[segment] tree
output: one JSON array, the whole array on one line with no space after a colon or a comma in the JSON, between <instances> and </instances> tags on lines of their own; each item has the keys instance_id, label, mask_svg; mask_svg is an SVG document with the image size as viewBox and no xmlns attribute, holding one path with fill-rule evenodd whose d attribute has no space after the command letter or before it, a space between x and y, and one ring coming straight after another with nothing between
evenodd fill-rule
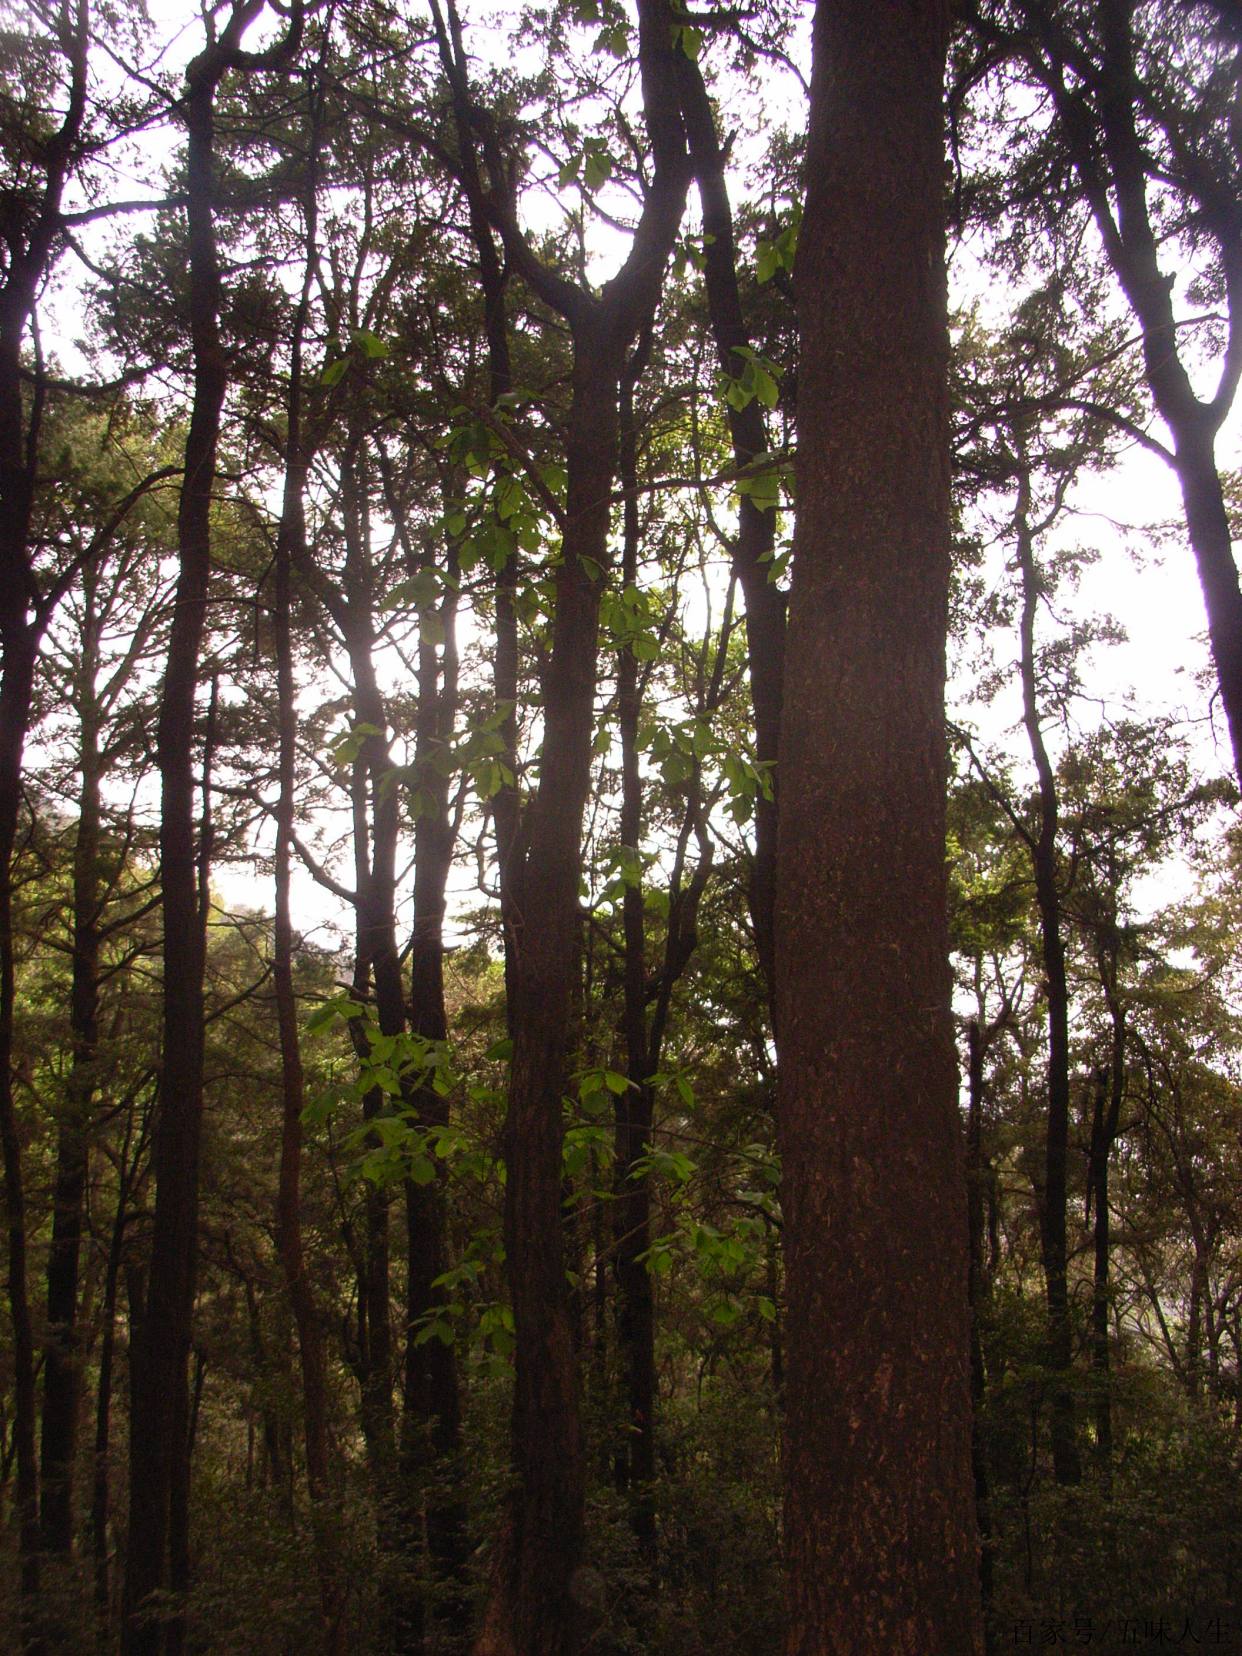
<instances>
[{"instance_id":1,"label":"tree","mask_svg":"<svg viewBox=\"0 0 1242 1656\"><path fill-rule=\"evenodd\" d=\"M1232 1600L1242 1325L1234 1146L1239 1102L1236 863L1223 823L1232 795L1196 778L1184 719L1124 692L1055 509L1125 441L1153 445L1142 362L1050 102L1039 105L1024 16L1099 42L1100 7L990 3L992 65L949 112L983 257L1027 251L1022 293L1000 344L967 301L953 336L952 547L947 532L939 85L948 6L827 0L820 9L799 355L793 298L803 140L795 1L553 0L538 8L356 4L295 14L218 10L192 74L234 33L209 105L182 77L200 47L112 10L18 362L25 462L34 467L24 624L37 625L13 854L11 1117L30 1361L0 1337L0 1621L39 1562L25 1642L135 1645L395 1656L624 1650L650 1656L977 1649L968 1390L986 1616L1007 1640L1018 1617ZM62 46L2 35L0 229L36 225L69 87ZM1190 147L1216 155L1233 60L1185 54L1218 9L1136 10L1142 97L1194 122L1186 87L1210 90ZM141 1475L127 1561L122 1456L165 1444L156 1582L124 1607L114 1584L152 1569ZM1145 113L1154 231L1200 251L1203 296L1222 283ZM801 401L803 457L788 719L780 734L792 420ZM964 731L944 837L945 609L952 692L993 736ZM183 485L179 548L150 467L212 449ZM1058 1483L1051 1405L1071 1397L1083 1477ZM948 873L964 1078L955 1116L945 914ZM1214 857L1213 886L1157 915L1161 877L1189 881ZM777 790L786 816L779 917L770 907ZM149 201L111 202L117 171L151 174ZM987 146L1017 109L1010 170ZM93 378L61 377L71 331ZM1057 223L1025 183L1057 180ZM160 859L155 762L169 784ZM264 74L244 46L285 50Z\"/></svg>"},{"instance_id":2,"label":"tree","mask_svg":"<svg viewBox=\"0 0 1242 1656\"><path fill-rule=\"evenodd\" d=\"M218 38L215 33L187 70L185 110L189 142L186 197L190 264L190 320L194 367L194 394L178 513L179 571L157 743L162 792L160 857L165 929L164 1026L160 1104L155 1141L156 1212L147 1300L131 1375L134 1417L144 1420L145 1430L131 1434L131 1502L123 1648L134 1656L153 1656L167 1646L152 1598L164 1586L182 1594L188 1585L190 1413L188 1370L197 1250L197 1214L202 1113L204 924L194 805L195 706L211 556L211 515L221 412L229 373L220 333L221 278L214 223L214 115L217 90L230 70L271 65L297 43L302 13L293 10L288 34L269 55L253 56L240 47L244 32L261 12L264 0L238 0ZM185 1626L177 1615L169 1622L167 1649L181 1650Z\"/></svg>"},{"instance_id":3,"label":"tree","mask_svg":"<svg viewBox=\"0 0 1242 1656\"><path fill-rule=\"evenodd\" d=\"M943 689L948 590L947 334L943 269L942 85L948 14L938 3L904 8L822 0L816 11L807 199L795 276L802 299L796 529L780 750L785 778L779 834L776 968L787 1296L786 1522L790 1656L873 1649L957 1653L981 1648L970 1444L966 1209L950 1020L945 878Z\"/></svg>"},{"instance_id":4,"label":"tree","mask_svg":"<svg viewBox=\"0 0 1242 1656\"><path fill-rule=\"evenodd\" d=\"M543 699L544 730L539 783L530 806L521 855L508 865L514 892L516 979L514 1042L507 1114L505 1237L517 1341L514 1422L515 1494L511 1533L502 1551L476 1656L570 1656L584 1637L581 1609L571 1594L582 1552L584 1477L577 1386L564 1281L560 1212L565 1038L578 942L577 897L582 816L589 787L600 577L609 562L610 495L617 464L620 390L628 347L654 313L688 189L689 170L676 93L673 14L661 0L644 0L639 9L639 50L644 112L655 169L626 261L598 296L545 266L520 230L507 164L492 132L483 149L491 188L480 203L494 221L508 256L533 290L569 327L573 352L565 457L566 495Z\"/></svg>"},{"instance_id":5,"label":"tree","mask_svg":"<svg viewBox=\"0 0 1242 1656\"><path fill-rule=\"evenodd\" d=\"M1009 171L1020 188L1057 199L1061 225L1052 232L1053 244L1064 248L1076 236L1049 176L1072 183L1139 329L1145 374L1155 410L1173 438L1171 448L1129 422L1129 429L1173 468L1181 490L1186 526L1204 598L1213 658L1237 773L1242 779L1242 599L1216 443L1242 378L1242 201L1237 182L1241 157L1236 119L1239 65L1237 17L1214 6L1138 7L1134 0L1110 0L1093 7L1053 0L1020 0L1015 7L972 6L971 18L987 49L1019 64L1050 101L1055 124ZM1222 307L1208 332L1197 314L1180 315L1174 299L1179 277L1169 266L1174 249L1191 273L1185 285L1191 304ZM1194 389L1202 346L1216 357L1216 383L1206 397ZM1063 261L1072 274L1075 257Z\"/></svg>"}]
</instances>

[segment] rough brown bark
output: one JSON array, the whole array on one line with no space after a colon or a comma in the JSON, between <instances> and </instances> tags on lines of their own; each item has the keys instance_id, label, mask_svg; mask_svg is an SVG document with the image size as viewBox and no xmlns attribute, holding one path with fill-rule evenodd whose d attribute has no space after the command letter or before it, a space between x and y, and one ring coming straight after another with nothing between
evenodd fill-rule
<instances>
[{"instance_id":1,"label":"rough brown bark","mask_svg":"<svg viewBox=\"0 0 1242 1656\"><path fill-rule=\"evenodd\" d=\"M789 1656L855 1656L864 1651L963 1656L982 1647L971 1465L966 1207L951 1023L944 853L944 687L949 561L947 367L941 90L949 18L942 0L821 0L816 12L807 198L797 270L801 333L797 520L781 743L784 784L779 830L776 965L786 1262L786 1514Z\"/></svg>"}]
</instances>

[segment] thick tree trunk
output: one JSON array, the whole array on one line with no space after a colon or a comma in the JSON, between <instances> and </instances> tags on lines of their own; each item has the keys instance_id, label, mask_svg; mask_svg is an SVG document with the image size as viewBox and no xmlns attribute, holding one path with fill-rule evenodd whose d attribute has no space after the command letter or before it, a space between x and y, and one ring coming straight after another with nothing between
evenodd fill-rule
<instances>
[{"instance_id":1,"label":"thick tree trunk","mask_svg":"<svg viewBox=\"0 0 1242 1656\"><path fill-rule=\"evenodd\" d=\"M1052 1374L1051 1433L1055 1478L1060 1485L1074 1485L1081 1480L1081 1462L1077 1445L1074 1403L1069 1384L1073 1365L1073 1343L1068 1290L1067 1233L1067 1192L1070 1107L1069 1002L1057 861L1059 809L1055 775L1043 738L1038 705L1034 631L1040 589L1029 520L1030 475L1024 456L1020 457L1015 525L1022 590L1020 671L1023 697L1023 720L1038 778L1039 826L1031 845L1039 919L1044 986L1047 1009L1047 1114L1043 1186L1039 1193L1041 1246L1048 1312L1047 1363Z\"/></svg>"},{"instance_id":2,"label":"thick tree trunk","mask_svg":"<svg viewBox=\"0 0 1242 1656\"><path fill-rule=\"evenodd\" d=\"M816 12L808 180L797 280L802 299L797 520L782 729L776 956L780 1073L779 1117L787 1269L785 1478L789 1656L853 1656L881 1649L899 1656L964 1656L981 1648L977 1544L971 1469L967 1213L950 1009L945 867L944 685L949 563L947 367L941 90L949 17L941 0L821 0Z\"/></svg>"}]
</instances>

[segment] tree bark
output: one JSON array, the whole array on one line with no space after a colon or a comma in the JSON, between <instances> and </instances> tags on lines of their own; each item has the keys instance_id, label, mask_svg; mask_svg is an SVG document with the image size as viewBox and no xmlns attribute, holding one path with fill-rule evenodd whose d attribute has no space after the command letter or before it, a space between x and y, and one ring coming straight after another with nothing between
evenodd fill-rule
<instances>
[{"instance_id":1,"label":"tree bark","mask_svg":"<svg viewBox=\"0 0 1242 1656\"><path fill-rule=\"evenodd\" d=\"M980 1542L980 1589L982 1610L986 1624L994 1596L993 1544L990 1488L987 1461L978 1417L986 1387L982 1326L988 1287L985 1263L984 1166L982 1129L986 1033L979 1019L973 1017L968 1027L968 1112L966 1137L969 1253L970 1260L969 1291L971 1315L971 1350L972 1454L977 1522Z\"/></svg>"},{"instance_id":2,"label":"tree bark","mask_svg":"<svg viewBox=\"0 0 1242 1656\"><path fill-rule=\"evenodd\" d=\"M568 495L562 561L557 569L552 654L544 695L544 735L539 788L531 809L529 847L518 885L518 987L506 1128L505 1241L515 1323L514 1455L518 1482L508 1588L509 1643L494 1647L518 1656L572 1656L580 1637L571 1589L583 1545L585 1476L562 1238L562 1092L578 939L578 893L581 823L588 792L593 725L600 568L605 567L617 434L617 399L621 362L578 336L567 444Z\"/></svg>"},{"instance_id":3,"label":"tree bark","mask_svg":"<svg viewBox=\"0 0 1242 1656\"><path fill-rule=\"evenodd\" d=\"M521 234L510 199L502 195L505 166L493 144L487 160L493 192L480 203L494 218L510 259L536 290L568 322L574 350L566 425L567 490L560 561L555 570L551 655L543 689L544 730L538 790L531 804L523 858L511 864L515 990L512 1059L506 1121L505 1239L507 1268L515 1323L514 1497L475 1656L573 1656L585 1637L580 1568L583 1547L585 1482L576 1364L565 1273L561 1208L565 1050L579 950L578 890L582 818L590 784L601 571L607 568L610 500L617 464L619 392L627 349L657 305L690 178L676 91L672 11L664 0L639 0L639 54L645 118L656 166L627 260L596 297L547 269Z\"/></svg>"},{"instance_id":4,"label":"tree bark","mask_svg":"<svg viewBox=\"0 0 1242 1656\"><path fill-rule=\"evenodd\" d=\"M30 714L38 633L26 620L22 586L9 581L16 562L5 548L1 570L0 629L4 652L3 676L0 682L0 1146L3 1152L7 1254L7 1286L13 1334L14 1420L17 1471L16 1496L23 1601L30 1602L39 1590L39 1519L34 1338L28 1291L27 1228L21 1141L14 1098L12 1066L16 1001L16 980L12 909L13 864L20 815L22 754ZM6 502L0 535L17 537L17 527L9 522Z\"/></svg>"},{"instance_id":5,"label":"tree bark","mask_svg":"<svg viewBox=\"0 0 1242 1656\"><path fill-rule=\"evenodd\" d=\"M856 1656L863 1651L958 1656L981 1649L977 1541L971 1469L966 1201L951 1021L946 908L944 688L949 568L949 498L942 96L948 17L941 0L819 0L815 21L807 200L797 264L801 335L797 517L781 741L784 780L779 827L776 968L780 1068L779 1121L787 1266L785 1492L788 1595L787 1656Z\"/></svg>"},{"instance_id":6,"label":"tree bark","mask_svg":"<svg viewBox=\"0 0 1242 1656\"><path fill-rule=\"evenodd\" d=\"M12 913L13 865L22 803L21 782L23 751L30 719L38 645L51 610L42 596L29 558L41 397L37 390L29 422L22 395L22 348L44 278L53 261L63 191L73 163L86 112L89 17L85 0L63 0L57 19L56 38L67 68L67 99L63 121L37 148L44 171L43 188L27 224L16 201L6 228L7 262L0 298L0 1155L3 1161L5 1218L8 1244L7 1287L13 1332L16 1492L23 1616L38 1591L40 1538L34 1340L29 1301L25 1199L21 1144L12 1079L16 986Z\"/></svg>"},{"instance_id":7,"label":"tree bark","mask_svg":"<svg viewBox=\"0 0 1242 1656\"><path fill-rule=\"evenodd\" d=\"M308 462L301 441L301 319L299 315L291 374L286 472L276 552L274 605L279 733L273 943L273 975L281 1058L282 1090L281 1144L276 1212L276 1241L297 1332L302 1385L303 1432L324 1645L327 1656L336 1656L344 1649L341 1593L329 1526L331 1495L328 1438L328 1396L322 1327L305 1258L301 1224L300 1187L304 1086L293 970L294 938L290 908L291 852L295 815L296 712L291 620L293 566L305 556L304 494Z\"/></svg>"},{"instance_id":8,"label":"tree bark","mask_svg":"<svg viewBox=\"0 0 1242 1656\"><path fill-rule=\"evenodd\" d=\"M629 1497L630 1523L639 1555L650 1569L656 1562L657 1535L652 1485L655 1473L655 1320L652 1282L644 1256L650 1244L650 1181L636 1165L650 1146L654 1103L650 1077L659 1069L649 1047L644 896L638 878L627 881L623 897L624 979L624 1031L628 1088L616 1099L614 1240L618 1297L617 1333L625 1381L627 1416L619 1457L621 1482ZM641 700L638 659L627 644L617 660L618 726L622 750L621 845L637 853L642 833L642 787L638 743ZM650 349L646 338L628 366L621 386L620 473L624 497L624 526L621 580L625 588L637 585L639 527L634 389Z\"/></svg>"},{"instance_id":9,"label":"tree bark","mask_svg":"<svg viewBox=\"0 0 1242 1656\"><path fill-rule=\"evenodd\" d=\"M447 1212L443 1164L437 1161L437 1178L425 1185L406 1180L407 1250L407 1320L403 1414L403 1470L412 1502L421 1497L426 1516L427 1545L433 1569L444 1591L440 1620L459 1632L464 1615L463 1579L468 1543L459 1459L461 1412L455 1349L436 1338L418 1341L428 1319L444 1306L446 1295L438 1280L448 1267ZM412 1034L437 1043L449 1038L444 979L444 926L447 888L457 834L450 805L450 772L434 762L453 740L458 696L455 589L449 587L437 612L443 636L442 660L429 627L420 635L414 757L420 786L429 803L415 821L414 915L411 942L410 1026ZM418 1087L411 1100L420 1128L448 1126L448 1104L429 1083Z\"/></svg>"},{"instance_id":10,"label":"tree bark","mask_svg":"<svg viewBox=\"0 0 1242 1656\"><path fill-rule=\"evenodd\" d=\"M78 1286L83 1214L98 1047L100 925L99 859L101 821L99 715L96 680L99 655L98 625L92 577L88 575L77 695L80 727L80 766L79 813L74 846L72 971L70 1010L72 1056L63 1115L58 1125L52 1235L47 1267L47 1320L41 1448L43 1544L49 1553L68 1555L73 1543L73 1477L81 1399L81 1364L77 1330Z\"/></svg>"},{"instance_id":11,"label":"tree bark","mask_svg":"<svg viewBox=\"0 0 1242 1656\"><path fill-rule=\"evenodd\" d=\"M1038 778L1038 832L1030 842L1035 881L1047 1015L1047 1116L1043 1178L1039 1210L1042 1258L1048 1311L1047 1362L1052 1375L1051 1432L1055 1478L1060 1485L1074 1485L1082 1479L1073 1398L1069 1385L1074 1357L1067 1274L1067 1191L1070 1105L1069 1004L1057 858L1059 807L1055 775L1043 738L1038 704L1034 628L1040 590L1030 521L1030 472L1025 455L1019 456L1014 524L1022 588L1020 672L1023 698L1023 720Z\"/></svg>"},{"instance_id":12,"label":"tree bark","mask_svg":"<svg viewBox=\"0 0 1242 1656\"><path fill-rule=\"evenodd\" d=\"M775 544L776 509L762 509L745 493L738 502L738 528L732 562L745 599L748 670L755 730L755 759L770 766L771 799L760 793L755 806L755 848L748 895L757 948L771 1006L773 999L773 926L779 785L778 754L784 668L786 597L772 579L771 560ZM722 371L735 378L740 366L739 350L751 347L737 280L737 254L723 155L710 102L698 63L683 52L678 67L682 107L702 212L704 277L712 330ZM754 398L741 409L725 406L736 466L742 470L769 449L762 405Z\"/></svg>"},{"instance_id":13,"label":"tree bark","mask_svg":"<svg viewBox=\"0 0 1242 1656\"><path fill-rule=\"evenodd\" d=\"M1098 45L1073 40L1053 5L1037 0L1023 8L1022 29L1006 43L1023 58L1052 97L1078 177L1109 261L1139 325L1146 377L1155 407L1173 437L1173 453L1164 452L1179 481L1187 530L1205 602L1212 656L1227 722L1235 771L1242 781L1242 599L1216 451L1216 438L1232 406L1242 371L1242 206L1229 176L1214 178L1202 156L1191 159L1185 133L1174 130L1182 110L1168 110L1139 83L1134 32L1135 0L1103 0L1092 15L1098 22ZM1227 335L1218 387L1208 400L1197 396L1178 345L1178 325L1173 302L1174 277L1161 270L1161 243L1149 207L1148 188L1154 177L1138 124L1140 106L1144 117L1164 125L1183 166L1179 184L1188 196L1184 206L1219 252L1224 275ZM1072 61L1073 85L1065 76Z\"/></svg>"},{"instance_id":14,"label":"tree bark","mask_svg":"<svg viewBox=\"0 0 1242 1656\"><path fill-rule=\"evenodd\" d=\"M158 1656L165 1647L165 1627L150 1614L152 1596L173 1582L174 1511L188 1482L190 1404L187 1374L196 1273L199 1163L202 1118L204 945L195 841L193 748L200 644L204 627L211 554L210 514L227 367L219 326L221 280L214 224L214 105L217 86L236 55L241 35L263 0L240 0L220 38L189 64L184 107L188 138L186 189L194 391L178 514L179 573L157 738L162 793L160 860L165 935L162 1070L153 1152L156 1183L154 1227L145 1311L131 1354L132 1418L145 1428L131 1434L129 1527L122 1643L126 1656ZM168 1622L168 1647L180 1644L179 1619Z\"/></svg>"}]
</instances>

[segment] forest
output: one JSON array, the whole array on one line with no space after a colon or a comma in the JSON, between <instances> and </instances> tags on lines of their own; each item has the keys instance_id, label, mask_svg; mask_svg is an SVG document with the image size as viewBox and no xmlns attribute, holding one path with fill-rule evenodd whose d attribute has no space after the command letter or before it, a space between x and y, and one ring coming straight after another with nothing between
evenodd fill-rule
<instances>
[{"instance_id":1,"label":"forest","mask_svg":"<svg viewBox=\"0 0 1242 1656\"><path fill-rule=\"evenodd\" d=\"M1242 12L1225 0L0 0L0 1114L5 1240L0 1345L0 1645L24 1656L347 1656L978 1656L1015 1648L1242 1648L1242 596L1232 542L1242 526Z\"/></svg>"}]
</instances>

